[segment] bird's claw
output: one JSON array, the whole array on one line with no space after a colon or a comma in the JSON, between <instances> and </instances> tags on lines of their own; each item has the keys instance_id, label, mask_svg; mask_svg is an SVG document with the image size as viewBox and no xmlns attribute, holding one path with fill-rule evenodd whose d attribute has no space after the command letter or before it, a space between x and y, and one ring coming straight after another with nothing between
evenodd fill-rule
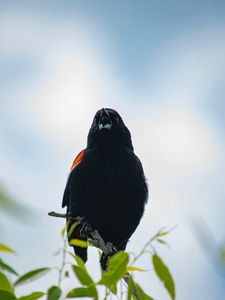
<instances>
[{"instance_id":1,"label":"bird's claw","mask_svg":"<svg viewBox=\"0 0 225 300\"><path fill-rule=\"evenodd\" d=\"M107 248L109 251L109 255L112 255L116 253L117 251L118 253L118 251L114 245L112 243L108 242L106 244Z\"/></svg>"},{"instance_id":2,"label":"bird's claw","mask_svg":"<svg viewBox=\"0 0 225 300\"><path fill-rule=\"evenodd\" d=\"M93 230L93 229L90 224L85 217L81 217L79 221L81 226L80 229L80 237L83 238L87 238Z\"/></svg>"}]
</instances>

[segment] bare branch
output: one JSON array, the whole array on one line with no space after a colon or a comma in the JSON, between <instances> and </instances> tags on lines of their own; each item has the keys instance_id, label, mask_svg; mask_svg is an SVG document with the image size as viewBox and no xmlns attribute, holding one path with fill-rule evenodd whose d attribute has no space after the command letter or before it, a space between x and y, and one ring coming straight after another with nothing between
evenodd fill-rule
<instances>
[{"instance_id":1,"label":"bare branch","mask_svg":"<svg viewBox=\"0 0 225 300\"><path fill-rule=\"evenodd\" d=\"M67 214L55 213L57 212L51 211L53 212L49 212L48 215L53 217L64 218L73 220L77 220L77 218L74 218Z\"/></svg>"},{"instance_id":2,"label":"bare branch","mask_svg":"<svg viewBox=\"0 0 225 300\"><path fill-rule=\"evenodd\" d=\"M63 214L52 211L48 213L49 216L61 218L65 218L68 220L74 220L85 226L86 225L88 229L85 233L88 241L91 244L95 247L99 249L107 256L114 254L119 251L110 243L105 243L103 239L97 230L90 230L91 226L88 224L84 224L83 219L82 217L75 217L77 218L72 217L68 214ZM129 280L130 280L132 276L128 271L123 278L123 279L127 285L129 284ZM137 300L140 300L140 298L136 287L134 285L134 294Z\"/></svg>"}]
</instances>

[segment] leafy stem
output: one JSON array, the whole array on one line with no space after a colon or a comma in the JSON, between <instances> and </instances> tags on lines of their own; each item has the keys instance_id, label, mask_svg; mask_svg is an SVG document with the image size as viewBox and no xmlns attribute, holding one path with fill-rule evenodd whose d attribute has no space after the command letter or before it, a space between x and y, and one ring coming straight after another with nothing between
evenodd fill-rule
<instances>
[{"instance_id":1,"label":"leafy stem","mask_svg":"<svg viewBox=\"0 0 225 300\"><path fill-rule=\"evenodd\" d=\"M63 242L62 257L61 265L59 269L58 284L59 287L61 287L61 285L63 278L63 274L66 263L66 259L67 247L67 241L65 237L63 237Z\"/></svg>"}]
</instances>

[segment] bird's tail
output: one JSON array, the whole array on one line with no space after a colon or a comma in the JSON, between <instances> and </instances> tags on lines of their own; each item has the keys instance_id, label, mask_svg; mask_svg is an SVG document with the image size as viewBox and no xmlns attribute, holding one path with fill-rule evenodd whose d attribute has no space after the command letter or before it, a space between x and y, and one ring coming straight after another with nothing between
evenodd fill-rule
<instances>
[{"instance_id":1,"label":"bird's tail","mask_svg":"<svg viewBox=\"0 0 225 300\"><path fill-rule=\"evenodd\" d=\"M75 246L73 246L75 254L78 255L85 263L87 260L87 248L83 248Z\"/></svg>"}]
</instances>

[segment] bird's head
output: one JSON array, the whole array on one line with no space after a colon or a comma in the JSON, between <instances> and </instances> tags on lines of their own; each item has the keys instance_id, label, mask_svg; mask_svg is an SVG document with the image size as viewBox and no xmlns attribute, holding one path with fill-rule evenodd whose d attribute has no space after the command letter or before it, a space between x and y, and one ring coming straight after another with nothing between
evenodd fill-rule
<instances>
[{"instance_id":1,"label":"bird's head","mask_svg":"<svg viewBox=\"0 0 225 300\"><path fill-rule=\"evenodd\" d=\"M132 142L130 133L128 129L125 125L119 113L112 109L108 108L102 108L101 110L97 111L94 117L93 122L89 131L88 138L88 147L91 148L95 147L106 148L114 148L124 146L133 150Z\"/></svg>"}]
</instances>

